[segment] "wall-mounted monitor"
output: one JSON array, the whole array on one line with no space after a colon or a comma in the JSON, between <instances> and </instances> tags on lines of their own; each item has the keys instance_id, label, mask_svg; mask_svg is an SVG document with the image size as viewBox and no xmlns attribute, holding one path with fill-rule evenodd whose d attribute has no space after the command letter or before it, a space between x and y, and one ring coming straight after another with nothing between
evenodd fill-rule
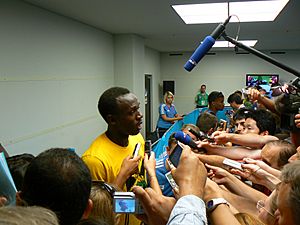
<instances>
[{"instance_id":1,"label":"wall-mounted monitor","mask_svg":"<svg viewBox=\"0 0 300 225\"><path fill-rule=\"evenodd\" d=\"M271 87L278 86L279 84L279 75L277 74L246 74L246 86L249 87L255 87L258 89L265 89L267 93L269 93L271 88Z\"/></svg>"}]
</instances>

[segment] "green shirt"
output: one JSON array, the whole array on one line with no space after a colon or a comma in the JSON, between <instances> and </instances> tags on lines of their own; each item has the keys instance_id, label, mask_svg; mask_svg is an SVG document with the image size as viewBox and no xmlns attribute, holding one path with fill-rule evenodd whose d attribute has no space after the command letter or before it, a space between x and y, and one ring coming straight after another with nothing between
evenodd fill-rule
<instances>
[{"instance_id":1,"label":"green shirt","mask_svg":"<svg viewBox=\"0 0 300 225\"><path fill-rule=\"evenodd\" d=\"M208 95L209 94L205 93L198 92L195 98L195 104L196 102L197 106L202 107L207 107L208 105Z\"/></svg>"}]
</instances>

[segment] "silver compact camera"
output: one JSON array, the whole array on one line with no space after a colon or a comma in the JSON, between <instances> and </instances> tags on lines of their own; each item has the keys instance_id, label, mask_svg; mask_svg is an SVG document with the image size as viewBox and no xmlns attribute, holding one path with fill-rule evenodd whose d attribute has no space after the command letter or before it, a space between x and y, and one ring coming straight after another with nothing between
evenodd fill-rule
<instances>
[{"instance_id":1,"label":"silver compact camera","mask_svg":"<svg viewBox=\"0 0 300 225\"><path fill-rule=\"evenodd\" d=\"M135 198L135 194L132 192L115 192L113 196L113 205L114 211L115 213L124 214L143 214L144 212L142 206L139 201L139 200Z\"/></svg>"}]
</instances>

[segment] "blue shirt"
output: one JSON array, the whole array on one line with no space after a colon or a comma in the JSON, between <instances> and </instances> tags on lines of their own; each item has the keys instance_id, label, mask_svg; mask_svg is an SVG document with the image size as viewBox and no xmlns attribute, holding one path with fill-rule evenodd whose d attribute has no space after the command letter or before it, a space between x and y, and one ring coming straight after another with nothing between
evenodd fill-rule
<instances>
[{"instance_id":1,"label":"blue shirt","mask_svg":"<svg viewBox=\"0 0 300 225\"><path fill-rule=\"evenodd\" d=\"M170 118L174 118L177 113L175 106L172 104L169 108L169 106L165 104L161 104L159 107L159 118L157 126L159 128L163 128L167 129L171 127L173 124L172 122L166 121L162 118L162 115L166 115L166 117Z\"/></svg>"},{"instance_id":2,"label":"blue shirt","mask_svg":"<svg viewBox=\"0 0 300 225\"><path fill-rule=\"evenodd\" d=\"M168 157L168 155L167 155L163 157L165 158L156 161L156 173L157 179L163 195L165 196L174 197L174 196L171 185L169 183L165 175L165 174L169 172L166 167L166 160Z\"/></svg>"}]
</instances>

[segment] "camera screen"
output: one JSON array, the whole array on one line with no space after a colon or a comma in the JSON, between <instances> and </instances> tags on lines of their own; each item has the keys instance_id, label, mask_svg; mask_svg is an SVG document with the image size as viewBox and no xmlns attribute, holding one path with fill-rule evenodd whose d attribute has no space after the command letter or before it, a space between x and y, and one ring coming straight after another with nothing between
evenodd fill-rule
<instances>
[{"instance_id":1,"label":"camera screen","mask_svg":"<svg viewBox=\"0 0 300 225\"><path fill-rule=\"evenodd\" d=\"M117 199L113 199L115 200L115 212L118 213L135 213L135 199L128 199L121 198Z\"/></svg>"}]
</instances>

